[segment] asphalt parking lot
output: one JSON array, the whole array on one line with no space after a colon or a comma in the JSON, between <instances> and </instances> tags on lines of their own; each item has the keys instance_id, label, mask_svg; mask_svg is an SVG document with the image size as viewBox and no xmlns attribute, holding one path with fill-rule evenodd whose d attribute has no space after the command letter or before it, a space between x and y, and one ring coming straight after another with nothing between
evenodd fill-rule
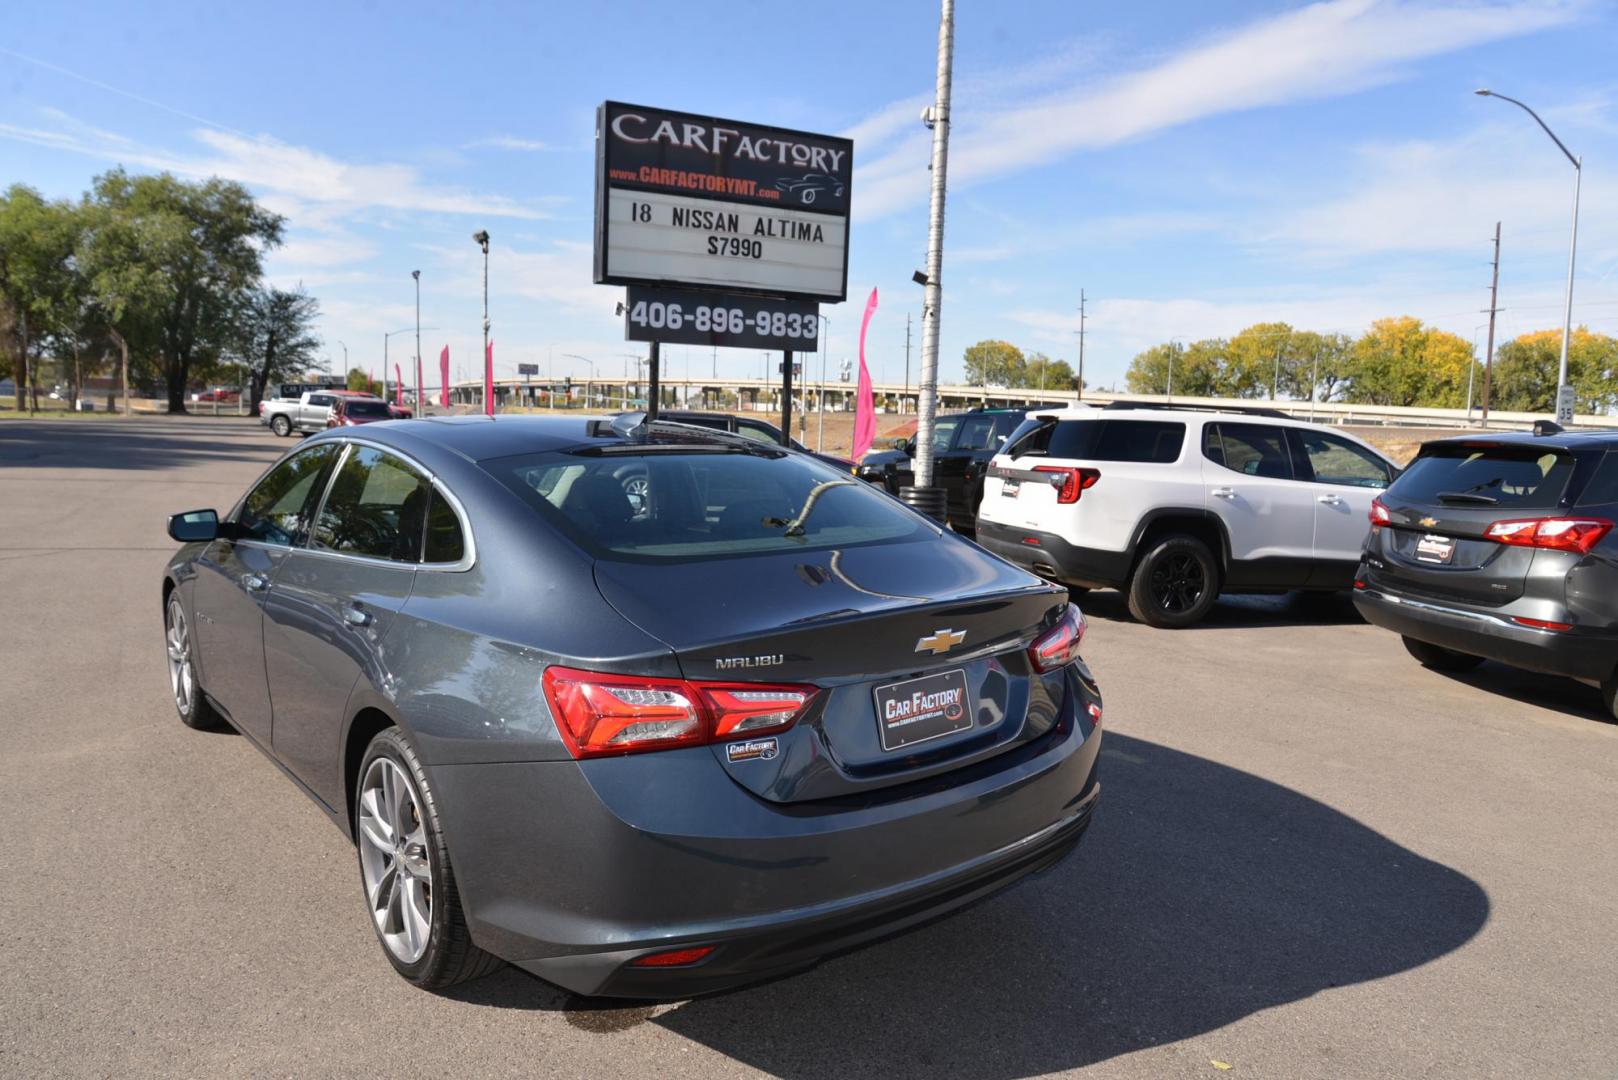
<instances>
[{"instance_id":1,"label":"asphalt parking lot","mask_svg":"<svg viewBox=\"0 0 1618 1080\"><path fill-rule=\"evenodd\" d=\"M443 997L415 991L391 972L367 924L351 845L242 737L187 731L173 714L163 661L158 573L173 547L162 526L169 511L229 504L287 443L246 420L162 419L0 423L0 886L0 1076L262 1074L1015 1077L1068 1073L1112 1077L1614 1076L1618 1071L1618 854L1618 732L1593 689L1488 665L1462 678L1422 671L1393 636L1359 622L1348 606L1287 597L1223 602L1206 626L1170 633L1131 623L1116 593L1083 597L1092 625L1085 652L1107 695L1102 808L1076 857L966 912L779 982L691 1003L600 1007L509 969Z\"/></svg>"}]
</instances>

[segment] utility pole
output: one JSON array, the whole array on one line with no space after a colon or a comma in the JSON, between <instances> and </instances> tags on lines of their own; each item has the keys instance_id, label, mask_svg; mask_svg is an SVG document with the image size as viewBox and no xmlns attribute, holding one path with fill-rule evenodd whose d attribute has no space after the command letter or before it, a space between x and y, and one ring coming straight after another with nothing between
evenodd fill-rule
<instances>
[{"instance_id":1,"label":"utility pole","mask_svg":"<svg viewBox=\"0 0 1618 1080\"><path fill-rule=\"evenodd\" d=\"M911 314L907 312L906 319L905 366L904 389L900 402L901 410L909 393L911 338Z\"/></svg>"},{"instance_id":2,"label":"utility pole","mask_svg":"<svg viewBox=\"0 0 1618 1080\"><path fill-rule=\"evenodd\" d=\"M1498 276L1500 257L1501 223L1497 221L1494 237L1494 254L1492 269L1490 307L1487 312L1489 317L1484 376L1481 403L1481 424L1486 428L1488 421L1491 390L1492 360L1496 320L1496 315L1499 309L1497 303Z\"/></svg>"},{"instance_id":3,"label":"utility pole","mask_svg":"<svg viewBox=\"0 0 1618 1080\"><path fill-rule=\"evenodd\" d=\"M413 405L413 416L419 418L425 416L423 400L423 383L421 353L420 322L420 269L411 271L415 284L415 297L416 347L415 354L416 380L416 399Z\"/></svg>"},{"instance_id":4,"label":"utility pole","mask_svg":"<svg viewBox=\"0 0 1618 1080\"><path fill-rule=\"evenodd\" d=\"M1084 384L1085 323L1087 318L1085 311L1086 302L1085 291L1081 288L1079 343L1078 366L1078 377L1076 393L1076 401L1082 401Z\"/></svg>"},{"instance_id":5,"label":"utility pole","mask_svg":"<svg viewBox=\"0 0 1618 1080\"><path fill-rule=\"evenodd\" d=\"M917 489L932 488L934 477L933 425L936 410L942 266L947 178L948 137L951 120L951 97L954 19L954 0L942 0L934 103L923 116L932 130L931 171L928 248L925 276L922 348L914 484Z\"/></svg>"}]
</instances>

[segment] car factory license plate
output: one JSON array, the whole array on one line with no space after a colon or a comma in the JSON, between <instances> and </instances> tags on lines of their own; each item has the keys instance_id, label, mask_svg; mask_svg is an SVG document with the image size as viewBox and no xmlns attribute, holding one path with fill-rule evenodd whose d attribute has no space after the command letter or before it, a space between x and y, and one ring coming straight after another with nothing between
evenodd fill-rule
<instances>
[{"instance_id":1,"label":"car factory license plate","mask_svg":"<svg viewBox=\"0 0 1618 1080\"><path fill-rule=\"evenodd\" d=\"M1418 541L1415 552L1417 560L1438 563L1451 563L1455 547L1455 539L1431 534L1426 534Z\"/></svg>"},{"instance_id":2,"label":"car factory license plate","mask_svg":"<svg viewBox=\"0 0 1618 1080\"><path fill-rule=\"evenodd\" d=\"M1021 484L1020 480L1013 478L1006 478L1002 480L1001 491L1002 495L1011 498L1016 498L1020 492Z\"/></svg>"},{"instance_id":3,"label":"car factory license plate","mask_svg":"<svg viewBox=\"0 0 1618 1080\"><path fill-rule=\"evenodd\" d=\"M968 703L968 686L964 670L956 669L880 687L874 691L881 742L884 750L894 751L973 727L973 719Z\"/></svg>"}]
</instances>

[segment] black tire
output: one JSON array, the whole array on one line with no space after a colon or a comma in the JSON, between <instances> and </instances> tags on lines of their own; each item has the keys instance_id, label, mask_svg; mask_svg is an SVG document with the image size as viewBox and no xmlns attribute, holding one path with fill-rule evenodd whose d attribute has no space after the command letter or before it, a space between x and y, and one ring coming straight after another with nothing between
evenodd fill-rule
<instances>
[{"instance_id":1,"label":"black tire","mask_svg":"<svg viewBox=\"0 0 1618 1080\"><path fill-rule=\"evenodd\" d=\"M399 974L421 989L438 990L491 974L503 965L503 961L473 944L460 900L434 794L415 751L397 728L388 728L374 737L366 750L355 787L354 821L360 823L367 775L378 758L386 758L407 774L415 790L411 794L425 838L426 854L431 867L429 932L425 949L414 962L405 962L391 950L375 917L371 921L385 956ZM372 912L366 892L366 841L355 837L361 865L362 898L366 899L368 915Z\"/></svg>"},{"instance_id":2,"label":"black tire","mask_svg":"<svg viewBox=\"0 0 1618 1080\"><path fill-rule=\"evenodd\" d=\"M1449 673L1464 673L1474 669L1483 663L1484 658L1445 648L1407 636L1400 636L1408 653L1424 666L1433 670Z\"/></svg>"},{"instance_id":3,"label":"black tire","mask_svg":"<svg viewBox=\"0 0 1618 1080\"><path fill-rule=\"evenodd\" d=\"M195 641L190 632L191 625L177 591L170 592L165 605L165 642L171 686L171 697L183 724L195 730L216 731L227 727L226 722L208 701L197 677L194 651Z\"/></svg>"},{"instance_id":4,"label":"black tire","mask_svg":"<svg viewBox=\"0 0 1618 1080\"><path fill-rule=\"evenodd\" d=\"M1219 588L1219 569L1214 556L1202 541L1188 535L1173 535L1160 539L1139 559L1127 591L1129 611L1137 620L1158 628L1183 628L1194 624L1205 617L1217 599Z\"/></svg>"},{"instance_id":5,"label":"black tire","mask_svg":"<svg viewBox=\"0 0 1618 1080\"><path fill-rule=\"evenodd\" d=\"M1614 720L1618 722L1618 673L1608 678L1601 687L1602 699L1608 713Z\"/></svg>"},{"instance_id":6,"label":"black tire","mask_svg":"<svg viewBox=\"0 0 1618 1080\"><path fill-rule=\"evenodd\" d=\"M288 417L283 414L278 414L271 417L270 426L272 431L276 436L285 438L291 434L291 423Z\"/></svg>"}]
</instances>

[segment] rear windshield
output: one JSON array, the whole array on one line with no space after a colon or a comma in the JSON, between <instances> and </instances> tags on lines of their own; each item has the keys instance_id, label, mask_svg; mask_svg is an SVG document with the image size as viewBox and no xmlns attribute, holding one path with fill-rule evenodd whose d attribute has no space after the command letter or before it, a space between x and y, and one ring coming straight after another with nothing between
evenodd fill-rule
<instances>
[{"instance_id":1,"label":"rear windshield","mask_svg":"<svg viewBox=\"0 0 1618 1080\"><path fill-rule=\"evenodd\" d=\"M1091 419L1054 421L1048 420L1028 421L1008 443L1008 452L1014 457L1041 456L1054 458L1167 464L1178 460L1185 436L1185 423L1164 421Z\"/></svg>"},{"instance_id":2,"label":"rear windshield","mask_svg":"<svg viewBox=\"0 0 1618 1080\"><path fill-rule=\"evenodd\" d=\"M1457 507L1492 506L1529 510L1545 510L1557 508L1574 467L1574 457L1565 451L1524 446L1479 446L1462 444L1425 448L1389 490L1389 496L1416 503Z\"/></svg>"},{"instance_id":3,"label":"rear windshield","mask_svg":"<svg viewBox=\"0 0 1618 1080\"><path fill-rule=\"evenodd\" d=\"M873 487L808 457L792 454L653 447L642 453L550 453L489 460L479 463L544 518L597 557L649 561L827 549L919 538L932 532L919 518Z\"/></svg>"},{"instance_id":4,"label":"rear windshield","mask_svg":"<svg viewBox=\"0 0 1618 1080\"><path fill-rule=\"evenodd\" d=\"M343 409L346 415L358 417L389 416L390 412L386 404L380 401L362 400L351 400L345 402Z\"/></svg>"}]
</instances>

